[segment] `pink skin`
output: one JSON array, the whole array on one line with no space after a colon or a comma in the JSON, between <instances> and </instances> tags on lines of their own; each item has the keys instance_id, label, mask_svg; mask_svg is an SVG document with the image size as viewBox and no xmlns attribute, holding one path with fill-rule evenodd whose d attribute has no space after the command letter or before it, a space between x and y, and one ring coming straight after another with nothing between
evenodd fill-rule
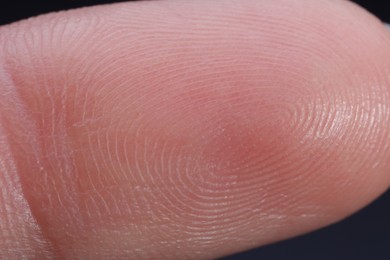
<instances>
[{"instance_id":1,"label":"pink skin","mask_svg":"<svg viewBox=\"0 0 390 260\"><path fill-rule=\"evenodd\" d=\"M347 1L326 0L266 0L172 1L128 3L88 8L43 16L0 28L0 111L0 183L2 187L0 215L0 258L29 258L103 259L201 259L218 257L305 233L340 220L367 204L388 188L390 181L389 147L390 141L390 36L378 20Z\"/></svg>"}]
</instances>

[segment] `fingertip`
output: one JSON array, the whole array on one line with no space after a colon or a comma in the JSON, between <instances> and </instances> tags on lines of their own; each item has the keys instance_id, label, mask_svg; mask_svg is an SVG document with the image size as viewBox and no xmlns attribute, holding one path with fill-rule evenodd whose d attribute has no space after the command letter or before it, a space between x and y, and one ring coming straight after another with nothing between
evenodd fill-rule
<instances>
[{"instance_id":1,"label":"fingertip","mask_svg":"<svg viewBox=\"0 0 390 260\"><path fill-rule=\"evenodd\" d=\"M347 1L252 1L226 0L221 2L193 1L163 1L103 6L41 17L10 27L2 37L7 39L4 58L20 107L12 106L11 99L2 97L2 107L12 107L11 112L3 113L2 120L9 124L12 147L26 199L42 230L63 256L136 256L140 258L184 258L194 253L200 258L215 257L297 235L339 220L367 204L387 188L390 182L389 169L389 79L390 57L389 38L379 21Z\"/></svg>"}]
</instances>

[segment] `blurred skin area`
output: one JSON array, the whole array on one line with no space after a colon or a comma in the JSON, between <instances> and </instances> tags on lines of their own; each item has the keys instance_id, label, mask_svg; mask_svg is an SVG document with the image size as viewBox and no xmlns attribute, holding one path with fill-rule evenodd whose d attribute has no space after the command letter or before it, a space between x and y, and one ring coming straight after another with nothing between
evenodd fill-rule
<instances>
[{"instance_id":1,"label":"blurred skin area","mask_svg":"<svg viewBox=\"0 0 390 260\"><path fill-rule=\"evenodd\" d=\"M207 259L219 257L305 233L340 220L366 205L389 187L390 125L390 35L378 20L350 2L333 0L256 0L186 1L165 0L107 5L46 15L5 26L0 29L0 183L0 258L17 259Z\"/></svg>"}]
</instances>

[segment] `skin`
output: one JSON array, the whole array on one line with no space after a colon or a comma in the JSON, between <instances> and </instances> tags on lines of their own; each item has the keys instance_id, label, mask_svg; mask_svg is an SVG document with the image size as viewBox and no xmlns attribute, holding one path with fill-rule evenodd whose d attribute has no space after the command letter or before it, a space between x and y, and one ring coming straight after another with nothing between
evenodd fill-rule
<instances>
[{"instance_id":1,"label":"skin","mask_svg":"<svg viewBox=\"0 0 390 260\"><path fill-rule=\"evenodd\" d=\"M386 190L390 183L390 71L390 36L379 20L348 1L324 0L262 0L180 1L171 0L115 4L46 15L2 27L0 35L0 259L208 259L223 256L305 233L341 220L366 205Z\"/></svg>"}]
</instances>

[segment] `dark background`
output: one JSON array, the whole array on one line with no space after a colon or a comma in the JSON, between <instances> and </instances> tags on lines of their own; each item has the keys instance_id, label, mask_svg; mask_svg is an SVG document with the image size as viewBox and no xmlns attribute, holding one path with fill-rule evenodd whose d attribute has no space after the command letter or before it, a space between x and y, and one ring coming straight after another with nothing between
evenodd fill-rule
<instances>
[{"instance_id":1,"label":"dark background","mask_svg":"<svg viewBox=\"0 0 390 260\"><path fill-rule=\"evenodd\" d=\"M279 243L232 256L224 258L224 260L250 259L273 260L287 259L312 260L390 260L390 192L387 192L378 200L369 206L353 216L339 223L332 226L310 234ZM12 1L12 5L8 4L0 4L0 24L5 24L25 18L48 12L104 3L121 2L125 1L95 0L84 1L70 0L62 1L56 0L38 1L40 0L20 1ZM356 0L356 2L376 15L384 21L390 22L390 9L385 7L388 1L380 0Z\"/></svg>"}]
</instances>

